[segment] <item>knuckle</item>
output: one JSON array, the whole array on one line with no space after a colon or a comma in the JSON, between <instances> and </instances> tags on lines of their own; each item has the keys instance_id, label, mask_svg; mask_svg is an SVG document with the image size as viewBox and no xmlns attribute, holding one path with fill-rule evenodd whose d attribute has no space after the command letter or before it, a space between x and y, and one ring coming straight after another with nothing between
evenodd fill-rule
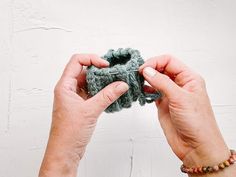
<instances>
[{"instance_id":1,"label":"knuckle","mask_svg":"<svg viewBox=\"0 0 236 177\"><path fill-rule=\"evenodd\" d=\"M172 58L172 55L168 53L165 53L163 56L166 58Z\"/></svg>"},{"instance_id":2,"label":"knuckle","mask_svg":"<svg viewBox=\"0 0 236 177\"><path fill-rule=\"evenodd\" d=\"M80 54L73 54L71 58L71 62L72 61L78 60L76 59L78 58Z\"/></svg>"},{"instance_id":3,"label":"knuckle","mask_svg":"<svg viewBox=\"0 0 236 177\"><path fill-rule=\"evenodd\" d=\"M104 100L107 104L111 104L113 101L114 103L115 97L111 90L106 90L108 91L103 91L102 94Z\"/></svg>"},{"instance_id":4,"label":"knuckle","mask_svg":"<svg viewBox=\"0 0 236 177\"><path fill-rule=\"evenodd\" d=\"M166 53L168 54L165 54L162 56L168 60L173 60L175 57L173 55Z\"/></svg>"},{"instance_id":5,"label":"knuckle","mask_svg":"<svg viewBox=\"0 0 236 177\"><path fill-rule=\"evenodd\" d=\"M54 87L54 95L58 95L61 91L61 87L59 83L55 85L57 86Z\"/></svg>"},{"instance_id":6,"label":"knuckle","mask_svg":"<svg viewBox=\"0 0 236 177\"><path fill-rule=\"evenodd\" d=\"M54 88L54 96L57 98L62 98L63 96L64 91L62 87L61 87L58 86Z\"/></svg>"},{"instance_id":7,"label":"knuckle","mask_svg":"<svg viewBox=\"0 0 236 177\"><path fill-rule=\"evenodd\" d=\"M80 62L81 58L83 58L83 54L80 54L76 53L78 54L73 54L70 60L71 64L72 63Z\"/></svg>"},{"instance_id":8,"label":"knuckle","mask_svg":"<svg viewBox=\"0 0 236 177\"><path fill-rule=\"evenodd\" d=\"M198 80L201 85L205 86L205 82L206 83L204 78L200 75L198 73L197 78Z\"/></svg>"},{"instance_id":9,"label":"knuckle","mask_svg":"<svg viewBox=\"0 0 236 177\"><path fill-rule=\"evenodd\" d=\"M94 53L88 55L92 58L98 58L100 57L96 54L92 54Z\"/></svg>"},{"instance_id":10,"label":"knuckle","mask_svg":"<svg viewBox=\"0 0 236 177\"><path fill-rule=\"evenodd\" d=\"M167 81L171 80L169 76L164 74L163 73L163 78L166 82Z\"/></svg>"},{"instance_id":11,"label":"knuckle","mask_svg":"<svg viewBox=\"0 0 236 177\"><path fill-rule=\"evenodd\" d=\"M54 88L54 95L56 96L60 96L64 94L62 93L65 93L66 88L62 82L63 81L59 81Z\"/></svg>"}]
</instances>

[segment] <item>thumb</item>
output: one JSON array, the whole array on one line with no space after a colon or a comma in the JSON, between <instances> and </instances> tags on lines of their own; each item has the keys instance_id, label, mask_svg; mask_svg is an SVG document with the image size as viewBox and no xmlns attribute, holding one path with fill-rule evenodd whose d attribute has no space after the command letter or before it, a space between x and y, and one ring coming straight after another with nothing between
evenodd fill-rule
<instances>
[{"instance_id":1,"label":"thumb","mask_svg":"<svg viewBox=\"0 0 236 177\"><path fill-rule=\"evenodd\" d=\"M95 114L99 115L101 113L110 105L115 101L122 95L126 92L128 91L129 87L127 83L121 81L117 81L110 84L104 88L99 92L87 101L90 103L88 104L93 106L92 108Z\"/></svg>"},{"instance_id":2,"label":"thumb","mask_svg":"<svg viewBox=\"0 0 236 177\"><path fill-rule=\"evenodd\" d=\"M146 81L155 89L160 91L166 95L168 99L178 96L181 91L181 88L175 83L166 75L161 73L150 67L145 67L143 71L143 75Z\"/></svg>"}]
</instances>

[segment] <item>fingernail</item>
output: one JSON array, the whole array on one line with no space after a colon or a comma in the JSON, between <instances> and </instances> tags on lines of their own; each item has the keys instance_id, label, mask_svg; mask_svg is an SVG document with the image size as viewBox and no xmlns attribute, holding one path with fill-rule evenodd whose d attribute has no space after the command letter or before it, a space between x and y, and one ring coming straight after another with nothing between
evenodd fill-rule
<instances>
[{"instance_id":1,"label":"fingernail","mask_svg":"<svg viewBox=\"0 0 236 177\"><path fill-rule=\"evenodd\" d=\"M150 77L151 77L155 76L156 72L156 70L154 70L154 69L150 67L145 67L147 68L143 68L145 69L143 70L145 74L149 76Z\"/></svg>"},{"instance_id":2,"label":"fingernail","mask_svg":"<svg viewBox=\"0 0 236 177\"><path fill-rule=\"evenodd\" d=\"M103 60L103 63L107 65L111 64L106 60Z\"/></svg>"},{"instance_id":3,"label":"fingernail","mask_svg":"<svg viewBox=\"0 0 236 177\"><path fill-rule=\"evenodd\" d=\"M116 86L116 88L117 90L122 92L122 93L126 92L129 88L128 84L127 84L123 82L119 84Z\"/></svg>"}]
</instances>

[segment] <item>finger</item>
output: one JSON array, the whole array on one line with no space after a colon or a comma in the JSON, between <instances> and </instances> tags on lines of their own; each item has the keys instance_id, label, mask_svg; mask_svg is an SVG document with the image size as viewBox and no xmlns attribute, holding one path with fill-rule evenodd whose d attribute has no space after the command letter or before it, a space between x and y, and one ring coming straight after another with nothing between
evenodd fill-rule
<instances>
[{"instance_id":1,"label":"finger","mask_svg":"<svg viewBox=\"0 0 236 177\"><path fill-rule=\"evenodd\" d=\"M85 88L87 83L86 82L86 69L83 69L76 79L77 79L77 86L80 88Z\"/></svg>"},{"instance_id":2,"label":"finger","mask_svg":"<svg viewBox=\"0 0 236 177\"><path fill-rule=\"evenodd\" d=\"M67 77L74 78L78 77L78 76L81 72L83 68L83 66L88 66L93 65L100 68L103 67L107 67L109 64L109 62L105 60L94 54L74 54L64 70L62 77Z\"/></svg>"},{"instance_id":3,"label":"finger","mask_svg":"<svg viewBox=\"0 0 236 177\"><path fill-rule=\"evenodd\" d=\"M144 92L149 93L156 93L156 90L154 88L147 85L144 85L143 88Z\"/></svg>"},{"instance_id":4,"label":"finger","mask_svg":"<svg viewBox=\"0 0 236 177\"><path fill-rule=\"evenodd\" d=\"M93 108L92 109L94 114L98 115L101 113L110 105L115 101L129 89L129 85L124 82L120 81L117 81L110 84L103 89L94 96L86 101L89 106Z\"/></svg>"},{"instance_id":5,"label":"finger","mask_svg":"<svg viewBox=\"0 0 236 177\"><path fill-rule=\"evenodd\" d=\"M150 67L147 67L143 69L143 75L146 80L151 86L157 90L161 91L165 96L166 94L167 98L172 99L170 98L175 98L181 94L182 92L181 88L171 80L168 76L161 73Z\"/></svg>"},{"instance_id":6,"label":"finger","mask_svg":"<svg viewBox=\"0 0 236 177\"><path fill-rule=\"evenodd\" d=\"M164 55L160 56L151 58L144 63L139 69L139 70L142 74L143 69L147 67L151 67L162 73L164 73L168 75L170 77L176 76L182 72L188 69L188 67L180 61L177 59L169 55Z\"/></svg>"},{"instance_id":7,"label":"finger","mask_svg":"<svg viewBox=\"0 0 236 177\"><path fill-rule=\"evenodd\" d=\"M106 67L110 64L107 61L101 58L96 55L92 54L75 54L77 55L73 55L69 62L66 66L60 79L57 85L61 85L73 91L76 91L78 83L79 83L84 81L82 80L80 81L78 82L78 78L81 79L83 79L83 75L80 77L81 72L83 74L83 66L88 66L93 65L97 67Z\"/></svg>"}]
</instances>

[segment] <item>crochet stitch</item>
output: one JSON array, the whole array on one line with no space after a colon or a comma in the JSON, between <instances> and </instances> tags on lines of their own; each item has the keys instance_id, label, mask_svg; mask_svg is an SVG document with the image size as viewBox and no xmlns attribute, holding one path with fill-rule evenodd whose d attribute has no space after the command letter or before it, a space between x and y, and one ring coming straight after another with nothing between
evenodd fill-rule
<instances>
[{"instance_id":1,"label":"crochet stitch","mask_svg":"<svg viewBox=\"0 0 236 177\"><path fill-rule=\"evenodd\" d=\"M105 68L98 68L92 65L87 68L87 73L86 78L88 91L91 96L93 96L106 86L111 83L115 81L122 81L126 82L129 86L129 90L113 103L104 111L110 113L114 112L119 111L123 108L130 108L133 102L138 100L140 105L145 105L145 103L150 103L161 97L161 93L157 92L152 94L150 93L145 93L143 89L144 83L144 79L142 75L138 73L139 66L141 66L144 62L143 58L140 55L139 51L129 48L124 49L120 48L116 51L111 48L102 58L106 60L110 63L109 67Z\"/></svg>"}]
</instances>

